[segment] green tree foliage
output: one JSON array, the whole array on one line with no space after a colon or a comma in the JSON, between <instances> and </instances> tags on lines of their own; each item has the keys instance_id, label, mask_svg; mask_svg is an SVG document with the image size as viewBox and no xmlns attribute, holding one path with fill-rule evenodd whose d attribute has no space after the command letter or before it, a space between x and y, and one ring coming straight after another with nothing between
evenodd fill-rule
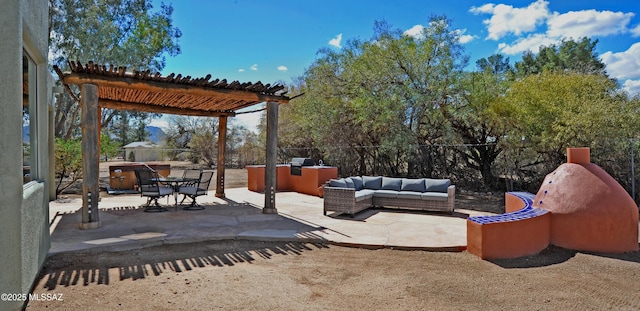
<instances>
[{"instance_id":1,"label":"green tree foliage","mask_svg":"<svg viewBox=\"0 0 640 311\"><path fill-rule=\"evenodd\" d=\"M183 160L187 159L195 164L203 164L209 167L217 165L218 149L218 118L201 117L171 116L169 120L169 127L167 131L167 148L171 150L169 155L174 159ZM225 153L226 165L243 167L248 164L255 164L262 159L259 155L264 154L264 144L260 144L257 134L236 123L233 118L229 118L226 140Z\"/></svg>"},{"instance_id":2,"label":"green tree foliage","mask_svg":"<svg viewBox=\"0 0 640 311\"><path fill-rule=\"evenodd\" d=\"M100 136L100 154L106 158L104 159L108 159L116 156L120 150L120 146L118 143L111 139L109 135L103 132Z\"/></svg>"},{"instance_id":3,"label":"green tree foliage","mask_svg":"<svg viewBox=\"0 0 640 311\"><path fill-rule=\"evenodd\" d=\"M50 38L49 42L53 63L65 69L67 60L93 61L99 64L112 64L120 66L126 66L130 69L148 69L159 72L165 66L165 54L173 56L181 52L177 41L181 35L180 29L173 27L171 16L173 9L170 5L160 4L160 11L154 11L150 0L50 0ZM79 106L66 93L56 107L55 122L55 135L68 140L79 133ZM108 126L115 117L126 113L103 108L102 126Z\"/></svg>"},{"instance_id":4,"label":"green tree foliage","mask_svg":"<svg viewBox=\"0 0 640 311\"><path fill-rule=\"evenodd\" d=\"M311 107L303 104L296 104L302 100L306 100L311 98L302 98L295 100L293 104L280 105L279 110L279 116L278 135L279 145L286 146L286 149L280 149L278 156L279 162L286 162L295 157L308 157L313 158L316 163L322 158L322 154L314 142L315 125L311 121L320 121L321 119L313 115L306 115L308 112L315 113L307 110ZM288 91L295 96L304 93L308 91L303 78L298 76L289 86ZM260 124L258 128L261 134L258 141L262 145L266 145L266 113L263 113ZM305 97L310 95L304 95Z\"/></svg>"},{"instance_id":5,"label":"green tree foliage","mask_svg":"<svg viewBox=\"0 0 640 311\"><path fill-rule=\"evenodd\" d=\"M509 137L511 146L526 146L532 156L528 158L529 163L523 163L521 168L527 170L530 176L536 172L546 174L562 163L566 161L565 150L569 147L590 147L595 151L593 158L612 159L611 153L619 153L621 147L628 151L628 144L623 144L631 137L635 137L639 129L637 113L640 108L637 101L629 100L625 94L620 92L615 82L602 75L589 75L574 73L547 72L536 75L531 75L514 83L506 94L501 104L495 106L495 113L507 120L510 130ZM608 163L600 163L603 167L607 167ZM537 176L536 180L540 180L542 176Z\"/></svg>"},{"instance_id":6,"label":"green tree foliage","mask_svg":"<svg viewBox=\"0 0 640 311\"><path fill-rule=\"evenodd\" d=\"M237 167L242 168L246 167L247 165L264 164L266 159L265 144L260 138L259 134L256 133L243 127L240 134L236 137L242 139L235 144L234 152L229 154L235 159L232 164Z\"/></svg>"},{"instance_id":7,"label":"green tree foliage","mask_svg":"<svg viewBox=\"0 0 640 311\"><path fill-rule=\"evenodd\" d=\"M167 147L170 151L169 154L172 159L183 160L188 160L195 164L200 162L205 157L209 156L208 163L214 163L215 159L214 155L217 151L217 118L204 118L173 115L168 118L169 128L165 130L167 135L166 140ZM205 154L200 154L198 150L199 143L204 148L216 148L214 149L205 150Z\"/></svg>"},{"instance_id":8,"label":"green tree foliage","mask_svg":"<svg viewBox=\"0 0 640 311\"><path fill-rule=\"evenodd\" d=\"M467 60L455 35L446 19L435 17L419 38L410 37L382 22L376 23L374 37L369 40L349 40L342 50L322 49L319 57L290 88L290 94L306 94L281 107L280 122L280 145L292 156L309 156L340 167L341 175L362 174L381 174L397 176L448 176L461 185L494 189L502 186L498 177L514 177L516 188L535 191L546 174L565 161L566 147L587 146L592 148L592 157L621 181L628 180L630 138L636 137L637 125L638 98L630 99L619 88L615 81L607 77L604 65L595 52L596 41L585 38L578 41L566 40L560 44L541 48L539 54L528 53L513 69L508 59L499 54L480 59L475 72L462 72Z\"/></svg>"},{"instance_id":9,"label":"green tree foliage","mask_svg":"<svg viewBox=\"0 0 640 311\"><path fill-rule=\"evenodd\" d=\"M600 60L595 50L598 40L592 40L586 37L584 37L578 41L570 39L566 39L557 45L541 46L539 52L535 54L529 51L524 53L521 61L515 64L516 70L519 77L525 77L532 74L538 74L547 71L552 71L571 72L583 74L587 74L606 75L605 69L606 65Z\"/></svg>"},{"instance_id":10,"label":"green tree foliage","mask_svg":"<svg viewBox=\"0 0 640 311\"><path fill-rule=\"evenodd\" d=\"M171 17L173 10L172 6L161 3L159 12L152 11L153 7L150 0L50 0L50 50L55 57L53 63L64 67L66 60L91 60L100 64L112 63L118 65L126 65L133 69L148 69L159 72L165 65L165 59L164 54L175 55L181 52L177 41L181 34L180 30L172 25Z\"/></svg>"},{"instance_id":11,"label":"green tree foliage","mask_svg":"<svg viewBox=\"0 0 640 311\"><path fill-rule=\"evenodd\" d=\"M165 66L165 55L176 55L181 52L177 41L181 35L180 30L172 25L171 15L173 10L170 5L161 4L159 11L154 11L150 0L49 0L50 33L49 44L52 63L65 69L67 60L78 60L84 62L93 61L100 64L112 64L120 66L126 66L130 69L148 69L159 71ZM80 167L69 163L73 158L58 153L72 150L69 146L74 145L81 133L79 104L65 92L55 106L54 127L55 136L65 141L59 143L63 148L57 148L56 158L67 161L56 165L59 191L64 188L63 178L71 178L71 183L81 176ZM146 113L121 111L102 109L102 127L109 128L113 119L120 119L121 130L117 132L119 137L117 141L122 146L132 138L130 125L122 120L136 120L137 138L146 137L143 125L152 115ZM79 90L74 89L77 95ZM79 157L81 151L77 150Z\"/></svg>"},{"instance_id":12,"label":"green tree foliage","mask_svg":"<svg viewBox=\"0 0 640 311\"><path fill-rule=\"evenodd\" d=\"M147 125L153 117L159 117L159 114L153 114L135 111L131 111L127 112L117 111L113 120L108 126L103 126L103 131L107 131L115 136L115 142L119 144L122 147L132 142L148 140L150 134L148 130L146 130Z\"/></svg>"},{"instance_id":13,"label":"green tree foliage","mask_svg":"<svg viewBox=\"0 0 640 311\"><path fill-rule=\"evenodd\" d=\"M476 63L479 71L464 74L458 84L458 91L450 100L451 104L443 111L445 116L456 135L458 141L462 143L463 147L459 148L458 153L466 167L470 168L481 174L483 185L488 188L496 187L497 177L494 171L495 162L503 151L504 147L502 140L508 128L501 118L492 111L493 107L498 104L513 81L513 71L508 59L499 54L480 59ZM473 174L467 173L464 179L474 179Z\"/></svg>"},{"instance_id":14,"label":"green tree foliage","mask_svg":"<svg viewBox=\"0 0 640 311\"><path fill-rule=\"evenodd\" d=\"M502 78L506 77L510 74L514 74L514 69L510 64L508 56L506 59L502 54L495 54L486 58L482 58L477 61L476 60L476 64L478 71L489 73L498 78Z\"/></svg>"},{"instance_id":15,"label":"green tree foliage","mask_svg":"<svg viewBox=\"0 0 640 311\"><path fill-rule=\"evenodd\" d=\"M343 174L357 173L430 176L447 174L447 157L439 146L454 139L440 110L449 105L448 100L467 60L458 39L458 33L450 28L450 21L443 17L433 17L418 38L406 35L383 22L377 22L374 31L374 37L367 41L351 39L342 50L324 49L320 51L320 57L307 70L303 78L304 83L299 82L293 87L306 95L294 101L284 114L291 114L289 127L296 133L306 135L293 140L295 144L306 145L310 143L322 153L327 163L341 166Z\"/></svg>"},{"instance_id":16,"label":"green tree foliage","mask_svg":"<svg viewBox=\"0 0 640 311\"><path fill-rule=\"evenodd\" d=\"M82 178L82 162L81 139L78 138L69 140L64 140L56 137L55 142L55 150L56 148L55 157L56 158L55 165L55 176L57 181L56 190L56 194L59 194L72 185L78 180Z\"/></svg>"},{"instance_id":17,"label":"green tree foliage","mask_svg":"<svg viewBox=\"0 0 640 311\"><path fill-rule=\"evenodd\" d=\"M215 165L217 163L218 149L218 118L202 118L195 122L195 126L193 129L193 134L188 146L199 159L204 161L206 165L210 167ZM229 137L227 137L228 141Z\"/></svg>"}]
</instances>

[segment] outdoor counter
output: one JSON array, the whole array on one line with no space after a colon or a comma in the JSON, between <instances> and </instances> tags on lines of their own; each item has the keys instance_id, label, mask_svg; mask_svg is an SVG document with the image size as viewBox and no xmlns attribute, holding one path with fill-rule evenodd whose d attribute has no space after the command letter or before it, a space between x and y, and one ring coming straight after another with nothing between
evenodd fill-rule
<instances>
[{"instance_id":1,"label":"outdoor counter","mask_svg":"<svg viewBox=\"0 0 640 311\"><path fill-rule=\"evenodd\" d=\"M276 165L276 191L292 191L317 196L323 196L320 187L333 178L338 178L338 171L337 167L327 166L303 166L301 169L301 176L290 175L290 164ZM265 165L252 165L246 167L248 175L248 189L257 192L264 192L265 188Z\"/></svg>"},{"instance_id":2,"label":"outdoor counter","mask_svg":"<svg viewBox=\"0 0 640 311\"><path fill-rule=\"evenodd\" d=\"M169 176L170 172L170 165L168 164L146 163L146 165L141 163L124 163L122 164L109 166L110 184L110 188L116 190L135 190L136 181L135 170L142 169L148 169L147 165L158 172L159 175L164 176Z\"/></svg>"}]
</instances>

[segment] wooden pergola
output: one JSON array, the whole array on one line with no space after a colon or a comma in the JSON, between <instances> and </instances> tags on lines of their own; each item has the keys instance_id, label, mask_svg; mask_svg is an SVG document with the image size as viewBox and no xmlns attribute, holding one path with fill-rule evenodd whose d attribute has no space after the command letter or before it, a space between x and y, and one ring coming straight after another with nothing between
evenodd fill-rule
<instances>
[{"instance_id":1,"label":"wooden pergola","mask_svg":"<svg viewBox=\"0 0 640 311\"><path fill-rule=\"evenodd\" d=\"M64 72L55 65L54 68L64 86L81 105L82 133L83 189L82 228L96 228L100 226L98 211L99 185L99 154L100 108L195 116L219 117L219 129L216 192L216 197L224 197L225 159L224 155L226 142L227 118L236 116L237 110L265 102L267 106L267 135L264 213L277 213L275 203L278 105L288 103L290 98L285 95L284 86L258 83L242 83L235 81L228 83L226 79L211 79L211 75L201 78L171 74L163 77L158 73L152 74L149 70L128 72L125 67L98 65L91 62L85 64L69 61L70 72ZM70 85L77 85L80 89L80 97L76 96L71 90Z\"/></svg>"}]
</instances>

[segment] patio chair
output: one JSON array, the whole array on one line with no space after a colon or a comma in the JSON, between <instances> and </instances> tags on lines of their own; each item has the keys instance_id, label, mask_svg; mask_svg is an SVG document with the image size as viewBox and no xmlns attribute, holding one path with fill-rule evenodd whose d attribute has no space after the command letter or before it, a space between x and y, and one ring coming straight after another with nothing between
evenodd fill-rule
<instances>
[{"instance_id":1,"label":"patio chair","mask_svg":"<svg viewBox=\"0 0 640 311\"><path fill-rule=\"evenodd\" d=\"M143 197L147 197L147 203L145 207L145 212L157 212L166 211L166 208L159 205L158 200L159 198L173 194L173 190L171 187L161 186L158 181L159 179L157 172L149 170L135 170L135 174L138 186L138 191ZM151 204L152 200L154 203L153 207Z\"/></svg>"},{"instance_id":2,"label":"patio chair","mask_svg":"<svg viewBox=\"0 0 640 311\"><path fill-rule=\"evenodd\" d=\"M195 201L198 196L206 195L214 172L210 171L202 172L199 179L194 181L185 183L179 187L178 193L185 195L180 203L181 205L186 198L190 198L192 202L189 206L184 207L185 210L192 209L205 209Z\"/></svg>"},{"instance_id":3,"label":"patio chair","mask_svg":"<svg viewBox=\"0 0 640 311\"><path fill-rule=\"evenodd\" d=\"M202 170L200 169L185 169L182 177L184 179L200 179L201 173L202 175Z\"/></svg>"}]
</instances>

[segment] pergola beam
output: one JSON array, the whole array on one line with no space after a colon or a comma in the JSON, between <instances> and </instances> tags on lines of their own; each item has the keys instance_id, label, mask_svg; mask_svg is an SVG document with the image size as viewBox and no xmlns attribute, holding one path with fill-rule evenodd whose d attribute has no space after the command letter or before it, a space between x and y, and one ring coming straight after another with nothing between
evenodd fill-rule
<instances>
[{"instance_id":1,"label":"pergola beam","mask_svg":"<svg viewBox=\"0 0 640 311\"><path fill-rule=\"evenodd\" d=\"M149 91L154 92L207 97L217 99L224 99L233 98L255 103L254 104L271 101L283 103L288 103L288 98L281 96L258 93L247 91L217 88L208 88L185 84L168 83L148 80L141 80L124 77L114 77L104 76L96 77L95 75L80 73L69 73L64 75L64 82L68 84L94 84L100 86L127 89Z\"/></svg>"},{"instance_id":2,"label":"pergola beam","mask_svg":"<svg viewBox=\"0 0 640 311\"><path fill-rule=\"evenodd\" d=\"M171 107L138 103L119 101L101 99L99 102L100 108L108 108L118 110L143 111L144 112L158 113L180 115L191 116L214 117L233 117L237 114L233 111L213 111L192 109Z\"/></svg>"}]
</instances>

